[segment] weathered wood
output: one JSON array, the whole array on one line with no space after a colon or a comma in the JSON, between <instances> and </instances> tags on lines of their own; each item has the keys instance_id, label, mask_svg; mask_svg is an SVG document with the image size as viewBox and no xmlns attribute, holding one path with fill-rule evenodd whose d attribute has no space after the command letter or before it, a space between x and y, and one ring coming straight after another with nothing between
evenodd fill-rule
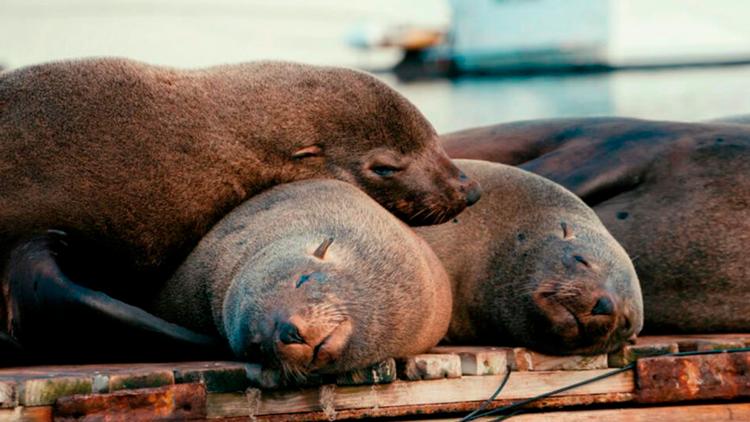
<instances>
[{"instance_id":1,"label":"weathered wood","mask_svg":"<svg viewBox=\"0 0 750 422\"><path fill-rule=\"evenodd\" d=\"M411 372L405 370L408 359L401 361L404 378L444 377L449 374L460 378L421 381L394 380L394 361L348 374L312 377L307 386L287 387L285 390L247 389L254 366L238 362L188 362L144 365L51 366L52 367L0 368L0 420L33 420L38 421L52 419L52 405L56 400L59 409L78 403L78 410L69 410L66 417L85 416L94 419L103 417L132 420L161 418L163 409L173 408L173 412L167 418L191 418L326 420L364 417L400 417L419 414L469 412L493 393L503 378L504 370L510 363L520 371L512 372L504 391L488 408L505 405L607 372L606 370L582 370L582 368L603 368L604 357L550 356L519 348L442 346L413 358ZM618 403L639 400L643 404L683 402L689 400L750 399L750 352L644 358L651 354L746 347L750 334L641 337L636 345L626 346L621 353L610 354L609 363L619 366L638 358L637 372L629 372L536 402L531 407L566 407L596 403ZM177 400L178 405L169 405L166 396L175 392L169 389L177 385L199 385L203 390ZM166 389L172 393L158 392L144 396L144 391ZM138 387L166 385L155 389L133 389ZM637 373L638 387L636 391L632 373ZM582 412L587 417L600 410ZM392 382L391 384L367 385L368 383ZM103 409L116 409L112 414Z\"/></svg>"},{"instance_id":2,"label":"weathered wood","mask_svg":"<svg viewBox=\"0 0 750 422\"><path fill-rule=\"evenodd\" d=\"M467 402L480 402L493 394L502 380L503 376L466 376L456 379L445 379L426 381L397 381L391 384L367 386L336 387L328 399L335 410L345 409L384 408L398 406L419 406ZM503 400L513 400L527 398L565 386L608 372L604 370L585 371L513 372L498 399ZM298 391L263 391L255 408L255 416L306 412L319 412L325 404L320 389L307 389ZM213 417L246 416L248 412L248 397L243 393L229 393L227 394L211 394L208 398L208 416ZM580 387L560 395L577 396L593 394L631 393L635 390L632 372L625 372L595 383Z\"/></svg>"},{"instance_id":3,"label":"weathered wood","mask_svg":"<svg viewBox=\"0 0 750 422\"><path fill-rule=\"evenodd\" d=\"M641 358L663 355L671 353L675 353L679 351L677 342L666 342L664 343L651 343L645 344L627 345L618 351L608 355L608 366L613 368L622 367Z\"/></svg>"},{"instance_id":4,"label":"weathered wood","mask_svg":"<svg viewBox=\"0 0 750 422\"><path fill-rule=\"evenodd\" d=\"M477 408L483 402L477 401L475 402L441 403L412 406L399 406L380 408L354 409L344 409L336 411L336 420L363 419L371 418L398 417L401 421L405 416L414 415L447 414L456 414L447 420L455 421L460 416L467 414ZM575 396L552 397L534 402L528 405L527 409L551 409L578 406L625 403L632 400L632 394L626 393L612 393ZM283 420L287 422L318 421L329 421L330 417L323 412L307 412L301 413L278 415L240 416L215 418L207 419L211 421L224 422L245 422L254 420L267 421ZM511 400L502 399L490 403L487 409L499 407L511 404Z\"/></svg>"},{"instance_id":5,"label":"weathered wood","mask_svg":"<svg viewBox=\"0 0 750 422\"><path fill-rule=\"evenodd\" d=\"M6 381L0 381L0 408L12 408L18 405L18 401L16 381L12 380L8 380Z\"/></svg>"},{"instance_id":6,"label":"weathered wood","mask_svg":"<svg viewBox=\"0 0 750 422\"><path fill-rule=\"evenodd\" d=\"M714 341L723 342L727 341L741 343L746 346L750 345L750 334L746 333L726 333L722 334L691 334L669 335L647 336L639 337L636 342L637 345L645 345L657 343L677 343L681 351L694 351L698 342L705 341Z\"/></svg>"},{"instance_id":7,"label":"weathered wood","mask_svg":"<svg viewBox=\"0 0 750 422\"><path fill-rule=\"evenodd\" d=\"M698 340L695 345L695 351L712 351L740 349L744 348L745 346L744 342L735 340Z\"/></svg>"},{"instance_id":8,"label":"weathered wood","mask_svg":"<svg viewBox=\"0 0 750 422\"><path fill-rule=\"evenodd\" d=\"M461 363L461 371L463 375L493 375L504 374L508 369L508 348L485 347L469 346L440 346L432 349L429 353L444 354L454 354L459 356Z\"/></svg>"},{"instance_id":9,"label":"weathered wood","mask_svg":"<svg viewBox=\"0 0 750 422\"><path fill-rule=\"evenodd\" d=\"M53 414L51 406L45 406L25 407L19 406L12 409L0 409L0 422L49 422L53 421Z\"/></svg>"},{"instance_id":10,"label":"weathered wood","mask_svg":"<svg viewBox=\"0 0 750 422\"><path fill-rule=\"evenodd\" d=\"M175 382L173 371L169 369L161 370L152 370L134 369L131 371L125 371L116 373L109 375L108 380L109 392L128 389L151 388L174 384Z\"/></svg>"},{"instance_id":11,"label":"weathered wood","mask_svg":"<svg viewBox=\"0 0 750 422\"><path fill-rule=\"evenodd\" d=\"M546 355L523 348L513 348L511 353L512 359L511 363L513 370L524 371L544 371L567 370L582 370L605 369L608 367L608 358L605 354L589 356L574 355L566 356L560 356Z\"/></svg>"},{"instance_id":12,"label":"weathered wood","mask_svg":"<svg viewBox=\"0 0 750 422\"><path fill-rule=\"evenodd\" d=\"M384 361L366 368L349 372L336 377L335 382L338 385L367 385L391 383L397 379L397 366L394 359L388 359Z\"/></svg>"},{"instance_id":13,"label":"weathered wood","mask_svg":"<svg viewBox=\"0 0 750 422\"><path fill-rule=\"evenodd\" d=\"M272 370L264 369L261 365L255 364L251 364L247 366L246 374L250 385L253 387L265 389L273 389L280 388L282 385L281 373L276 370Z\"/></svg>"},{"instance_id":14,"label":"weathered wood","mask_svg":"<svg viewBox=\"0 0 750 422\"><path fill-rule=\"evenodd\" d=\"M398 375L400 379L409 380L432 380L444 378L457 378L461 376L461 361L458 355L438 354L420 354L401 359L397 362L398 368Z\"/></svg>"},{"instance_id":15,"label":"weathered wood","mask_svg":"<svg viewBox=\"0 0 750 422\"><path fill-rule=\"evenodd\" d=\"M725 353L640 359L636 364L638 384L638 401L646 403L663 403L692 400L734 399L750 397L750 351L739 353Z\"/></svg>"},{"instance_id":16,"label":"weathered wood","mask_svg":"<svg viewBox=\"0 0 750 422\"><path fill-rule=\"evenodd\" d=\"M164 387L118 391L113 393L80 395L60 398L54 406L55 421L96 421L100 420L119 421L142 421L198 419L206 417L206 395L205 386L199 383L170 385Z\"/></svg>"},{"instance_id":17,"label":"weathered wood","mask_svg":"<svg viewBox=\"0 0 750 422\"><path fill-rule=\"evenodd\" d=\"M183 364L174 369L174 379L175 383L189 383L200 382L204 384L208 392L222 392L243 391L248 387L249 383L247 371L247 365L243 363L227 362L199 362L201 363Z\"/></svg>"},{"instance_id":18,"label":"weathered wood","mask_svg":"<svg viewBox=\"0 0 750 422\"><path fill-rule=\"evenodd\" d=\"M25 380L20 383L18 393L19 404L23 406L41 406L53 404L58 398L80 394L88 394L92 393L92 379L83 377L56 377L54 378L42 378Z\"/></svg>"},{"instance_id":19,"label":"weathered wood","mask_svg":"<svg viewBox=\"0 0 750 422\"><path fill-rule=\"evenodd\" d=\"M581 421L634 422L675 421L685 422L744 421L750 420L750 403L731 403L729 404L716 404L685 406L671 406L636 408L584 410L535 413L527 413L514 416L511 420L515 422L577 422ZM456 418L442 418L440 419L419 419L420 422L454 421ZM496 416L477 419L477 421L492 421Z\"/></svg>"}]
</instances>

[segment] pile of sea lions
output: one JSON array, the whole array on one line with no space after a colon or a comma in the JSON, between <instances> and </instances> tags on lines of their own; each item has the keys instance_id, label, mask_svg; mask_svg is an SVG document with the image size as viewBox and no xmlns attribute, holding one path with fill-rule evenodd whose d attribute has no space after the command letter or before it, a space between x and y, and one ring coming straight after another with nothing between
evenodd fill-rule
<instances>
[{"instance_id":1,"label":"pile of sea lions","mask_svg":"<svg viewBox=\"0 0 750 422\"><path fill-rule=\"evenodd\" d=\"M621 243L632 259L643 291L645 333L696 333L750 331L750 256L744 251L750 239L750 127L740 123L750 119L735 118L701 123L666 122L619 118L563 119L520 122L468 130L443 136L443 145L451 157L476 158L513 165L543 176L569 189L592 207L610 233Z\"/></svg>"},{"instance_id":2,"label":"pile of sea lions","mask_svg":"<svg viewBox=\"0 0 750 422\"><path fill-rule=\"evenodd\" d=\"M185 71L120 59L90 59L38 65L0 74L0 273L2 280L0 364L129 360L230 359L257 362L292 381L365 367L381 360L424 352L439 343L523 346L556 354L605 353L633 340L640 331L746 330L750 325L742 283L748 275L740 243L747 237L745 205L750 198L745 160L750 130L737 123L686 124L617 119L529 122L470 130L440 137L413 104L373 76L353 70L277 62L263 62Z\"/></svg>"}]
</instances>

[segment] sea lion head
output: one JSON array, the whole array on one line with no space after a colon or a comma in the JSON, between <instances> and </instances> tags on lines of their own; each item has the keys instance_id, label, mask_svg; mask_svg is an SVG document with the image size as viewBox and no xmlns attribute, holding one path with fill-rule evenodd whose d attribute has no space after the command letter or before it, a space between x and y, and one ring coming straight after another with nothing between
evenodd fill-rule
<instances>
[{"instance_id":1,"label":"sea lion head","mask_svg":"<svg viewBox=\"0 0 750 422\"><path fill-rule=\"evenodd\" d=\"M330 288L330 283L338 283L349 275L339 273L336 269L302 259L292 264L288 260L280 261L265 269L272 273L271 278L263 271L264 280L257 279L254 272L243 272L237 282L233 283L224 305L225 328L231 349L238 357L251 361L260 361L264 367L278 368L287 376L299 379L311 372L329 368L334 361L339 367L348 357L348 351L359 316L351 311L346 300ZM266 294L258 294L257 283L270 284L264 289ZM250 291L242 293L244 289L253 284L257 286ZM257 318L246 318L247 314Z\"/></svg>"},{"instance_id":2,"label":"sea lion head","mask_svg":"<svg viewBox=\"0 0 750 422\"><path fill-rule=\"evenodd\" d=\"M634 339L643 326L643 307L640 286L633 265L624 250L606 231L589 225L587 221L572 218L539 224L536 228L518 234L517 268L514 272L519 284L517 296L505 311L509 330L531 347L545 352L559 354L593 354L611 351Z\"/></svg>"},{"instance_id":3,"label":"sea lion head","mask_svg":"<svg viewBox=\"0 0 750 422\"><path fill-rule=\"evenodd\" d=\"M284 91L285 98L275 101L272 106L277 108L270 120L281 123L273 140L276 151L284 160L283 173L297 179L323 177L335 178L354 184L399 218L411 225L426 225L440 223L448 220L479 199L481 192L477 182L470 179L455 166L446 154L433 127L413 104L383 82L368 74L350 69L306 66L287 64L283 71L289 85Z\"/></svg>"},{"instance_id":4,"label":"sea lion head","mask_svg":"<svg viewBox=\"0 0 750 422\"><path fill-rule=\"evenodd\" d=\"M595 213L571 192L544 178L510 166L474 160L455 160L456 164L483 185L483 200L447 224L420 228L416 231L428 241L450 274L454 290L454 308L448 340L452 342L523 346L555 354L600 353L620 346L640 330L643 323L643 308L640 287L632 263L623 249L605 228Z\"/></svg>"},{"instance_id":5,"label":"sea lion head","mask_svg":"<svg viewBox=\"0 0 750 422\"><path fill-rule=\"evenodd\" d=\"M447 329L449 312L436 317L434 308L438 301L426 301L424 297L437 297L441 305L451 303L447 277L443 272L435 290L442 290L444 295L412 291L429 285L433 280L420 261L410 268L403 264L411 257L404 255L397 258L403 262L393 262L398 275L381 261L392 259L364 246L356 250L347 245L345 240L324 239L318 246L300 238L282 242L238 271L225 296L222 312L223 329L233 352L239 359L261 363L264 368L279 371L283 382L301 382L310 374L339 373L373 364L386 358L421 352L439 341ZM298 254L298 245L307 243L303 252Z\"/></svg>"}]
</instances>

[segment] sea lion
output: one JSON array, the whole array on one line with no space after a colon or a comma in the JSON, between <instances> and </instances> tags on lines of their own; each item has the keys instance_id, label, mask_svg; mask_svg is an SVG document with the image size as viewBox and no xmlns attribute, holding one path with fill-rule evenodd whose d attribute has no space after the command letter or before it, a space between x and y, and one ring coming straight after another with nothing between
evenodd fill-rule
<instances>
[{"instance_id":1,"label":"sea lion","mask_svg":"<svg viewBox=\"0 0 750 422\"><path fill-rule=\"evenodd\" d=\"M134 312L122 304L103 301L88 293L93 308L108 307L107 316L121 310L148 327L144 331L165 332L184 345L181 358L192 358L192 343L204 351L213 346L211 339L220 339L237 359L262 362L267 367L280 369L286 377L295 380L311 373L336 373L366 366L389 357L398 357L422 352L437 344L447 330L450 319L451 289L447 274L429 246L408 227L355 187L340 181L323 179L296 182L275 187L248 200L230 212L209 231L165 285L143 308ZM52 282L65 283L64 274L57 270L53 261L46 269L38 265L40 259L30 259L31 270L14 272L24 280L15 280L15 285L30 286L32 280L42 282L42 291ZM31 339L44 337L39 331L30 332ZM101 355L106 353L98 340L94 343ZM167 322L179 325L179 330L163 325ZM30 267L25 261L17 260L19 267ZM143 342L127 339L142 348ZM80 344L73 343L70 347L82 348ZM27 298L21 303L35 303ZM50 340L42 338L37 345ZM30 338L19 337L22 343ZM28 296L40 295L29 291Z\"/></svg>"},{"instance_id":2,"label":"sea lion","mask_svg":"<svg viewBox=\"0 0 750 422\"><path fill-rule=\"evenodd\" d=\"M431 125L410 102L373 76L353 70L278 62L262 62L183 71L122 59L89 59L42 64L0 74L0 253L7 254L11 245L29 234L51 229L66 231L72 248L63 265L75 281L88 284L107 279L104 288L136 300L158 280L165 280L216 221L241 202L274 185L310 178L336 178L356 185L397 216L414 225L444 222L480 198L479 186L462 175L447 158Z\"/></svg>"},{"instance_id":3,"label":"sea lion","mask_svg":"<svg viewBox=\"0 0 750 422\"><path fill-rule=\"evenodd\" d=\"M445 271L428 245L409 228L353 186L334 180L300 182L279 186L246 202L222 219L203 239L158 295L152 308L155 314L201 333L217 333L227 339L234 354L241 358L263 357L267 363L281 367L289 374L340 372L368 365L388 357L399 357L422 352L433 346L445 335L450 319L451 288Z\"/></svg>"},{"instance_id":4,"label":"sea lion","mask_svg":"<svg viewBox=\"0 0 750 422\"><path fill-rule=\"evenodd\" d=\"M453 284L454 306L448 338L450 342L524 346L555 354L591 354L615 350L641 330L643 318L641 292L633 266L624 250L607 231L592 210L577 197L560 186L543 178L510 166L474 160L454 160L458 167L483 186L483 200L456 218L453 223L417 228L417 233L426 239L445 266Z\"/></svg>"},{"instance_id":5,"label":"sea lion","mask_svg":"<svg viewBox=\"0 0 750 422\"><path fill-rule=\"evenodd\" d=\"M592 206L606 227L632 257L643 289L645 313L645 333L674 332L688 333L750 331L750 259L745 252L750 226L747 216L750 203L750 128L736 124L662 122L619 118L596 118L529 121L468 130L444 136L444 147L454 157L479 158L513 164L546 177L567 187Z\"/></svg>"}]
</instances>

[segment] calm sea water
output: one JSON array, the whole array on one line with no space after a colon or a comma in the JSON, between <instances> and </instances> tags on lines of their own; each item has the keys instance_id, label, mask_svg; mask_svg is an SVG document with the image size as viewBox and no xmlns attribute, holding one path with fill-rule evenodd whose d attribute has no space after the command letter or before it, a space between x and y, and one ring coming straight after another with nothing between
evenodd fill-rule
<instances>
[{"instance_id":1,"label":"calm sea water","mask_svg":"<svg viewBox=\"0 0 750 422\"><path fill-rule=\"evenodd\" d=\"M438 0L367 0L349 1L327 0L49 0L0 0L0 63L13 67L63 58L110 55L131 57L153 63L189 67L271 58L366 68L380 68L393 64L398 58L399 51L362 52L348 48L343 39L355 25L414 23L437 26L449 22L449 10L445 2ZM626 72L605 74L440 80L403 84L387 74L379 75L416 103L440 132L513 120L573 116L617 115L659 119L696 120L750 112L750 67L725 67L646 72Z\"/></svg>"}]
</instances>

